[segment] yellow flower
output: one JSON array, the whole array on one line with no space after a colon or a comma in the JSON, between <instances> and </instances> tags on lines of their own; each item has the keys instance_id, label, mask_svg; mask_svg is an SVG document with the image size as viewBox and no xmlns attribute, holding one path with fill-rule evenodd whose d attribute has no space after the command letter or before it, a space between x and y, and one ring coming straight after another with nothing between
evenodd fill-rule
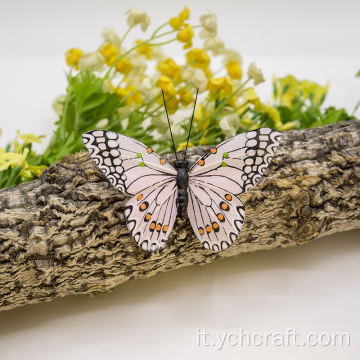
<instances>
[{"instance_id":1,"label":"yellow flower","mask_svg":"<svg viewBox=\"0 0 360 360\"><path fill-rule=\"evenodd\" d=\"M117 71L123 74L127 74L131 71L132 67L132 65L130 61L126 58L122 58L121 60L116 63L115 67L116 71Z\"/></svg>"},{"instance_id":2,"label":"yellow flower","mask_svg":"<svg viewBox=\"0 0 360 360\"><path fill-rule=\"evenodd\" d=\"M130 14L129 15L127 19L127 24L130 26L134 26L140 23L142 31L145 32L147 29L150 23L150 19L146 13L134 7L129 10L128 10L126 14Z\"/></svg>"},{"instance_id":3,"label":"yellow flower","mask_svg":"<svg viewBox=\"0 0 360 360\"><path fill-rule=\"evenodd\" d=\"M191 93L188 89L184 88L179 94L180 96L180 102L183 106L187 106L188 105L194 101L194 99Z\"/></svg>"},{"instance_id":4,"label":"yellow flower","mask_svg":"<svg viewBox=\"0 0 360 360\"><path fill-rule=\"evenodd\" d=\"M138 105L142 105L143 99L142 95L140 92L134 85L131 85L125 88L120 88L120 87L116 89L116 94L117 94L123 98L127 97L125 101L126 105L130 105L134 103Z\"/></svg>"},{"instance_id":5,"label":"yellow flower","mask_svg":"<svg viewBox=\"0 0 360 360\"><path fill-rule=\"evenodd\" d=\"M17 132L17 133L19 137L23 140L24 140L24 144L37 143L41 143L41 138L46 137L43 135L37 136L32 133L23 134L22 135L18 129Z\"/></svg>"},{"instance_id":6,"label":"yellow flower","mask_svg":"<svg viewBox=\"0 0 360 360\"><path fill-rule=\"evenodd\" d=\"M17 140L16 138L13 143L14 152L17 153L21 153L22 149L22 147L18 141Z\"/></svg>"},{"instance_id":7,"label":"yellow flower","mask_svg":"<svg viewBox=\"0 0 360 360\"><path fill-rule=\"evenodd\" d=\"M168 76L162 75L157 81L155 85L164 91L164 93L167 109L169 114L171 114L175 113L178 108L179 101L175 95L176 95L176 91L174 85L172 81ZM158 104L163 104L163 100L162 96L157 99Z\"/></svg>"},{"instance_id":8,"label":"yellow flower","mask_svg":"<svg viewBox=\"0 0 360 360\"><path fill-rule=\"evenodd\" d=\"M209 118L205 121L202 123L201 123L203 119L207 118L209 114L207 110L204 114L204 109L203 104L199 104L196 108L194 112L194 120L197 125L198 123L198 129L199 131L203 131L207 129L210 123L210 118Z\"/></svg>"},{"instance_id":9,"label":"yellow flower","mask_svg":"<svg viewBox=\"0 0 360 360\"><path fill-rule=\"evenodd\" d=\"M246 89L242 93L244 101L254 105L254 110L257 111L261 110L263 104L261 102L259 98L254 89L254 88L251 87Z\"/></svg>"},{"instance_id":10,"label":"yellow flower","mask_svg":"<svg viewBox=\"0 0 360 360\"><path fill-rule=\"evenodd\" d=\"M267 112L270 118L271 119L273 120L275 128L278 128L282 126L283 125L281 120L281 116L277 109L273 107L269 106L267 109Z\"/></svg>"},{"instance_id":11,"label":"yellow flower","mask_svg":"<svg viewBox=\"0 0 360 360\"><path fill-rule=\"evenodd\" d=\"M209 65L210 61L210 58L204 49L195 48L191 50L186 54L187 62L188 65L189 63L192 67L196 68L207 69Z\"/></svg>"},{"instance_id":12,"label":"yellow flower","mask_svg":"<svg viewBox=\"0 0 360 360\"><path fill-rule=\"evenodd\" d=\"M153 51L153 48L150 46L146 44L142 44L144 45L140 45L137 49L136 47L136 52L140 54L145 56L147 60L151 59ZM139 44L143 42L143 40L139 39L137 41L136 39L136 44Z\"/></svg>"},{"instance_id":13,"label":"yellow flower","mask_svg":"<svg viewBox=\"0 0 360 360\"><path fill-rule=\"evenodd\" d=\"M44 165L32 166L34 165L28 165L27 162L25 162L22 170L20 173L20 175L26 178L28 178L39 177L42 171L48 167Z\"/></svg>"},{"instance_id":14,"label":"yellow flower","mask_svg":"<svg viewBox=\"0 0 360 360\"><path fill-rule=\"evenodd\" d=\"M184 44L183 49L186 49L192 46L192 39L194 36L194 32L192 27L188 24L186 24L184 28L179 31L177 35L177 39L181 42L185 43L185 46Z\"/></svg>"},{"instance_id":15,"label":"yellow flower","mask_svg":"<svg viewBox=\"0 0 360 360\"><path fill-rule=\"evenodd\" d=\"M187 146L187 142L181 142L178 146L177 150L176 150L177 152L181 150L186 149L186 145L188 148L194 147L194 144L190 142L189 141L188 146Z\"/></svg>"},{"instance_id":16,"label":"yellow flower","mask_svg":"<svg viewBox=\"0 0 360 360\"><path fill-rule=\"evenodd\" d=\"M218 92L219 93L219 97L222 98L226 96L231 94L233 90L233 86L232 81L230 78L224 77L221 77L217 78L213 78L209 80L208 85L207 87L211 95L212 95Z\"/></svg>"},{"instance_id":17,"label":"yellow flower","mask_svg":"<svg viewBox=\"0 0 360 360\"><path fill-rule=\"evenodd\" d=\"M189 8L185 6L183 10L180 13L178 17L174 17L170 19L169 23L173 28L175 30L179 29L183 24L184 26L184 21L188 19L190 14L190 12Z\"/></svg>"},{"instance_id":18,"label":"yellow flower","mask_svg":"<svg viewBox=\"0 0 360 360\"><path fill-rule=\"evenodd\" d=\"M241 120L241 125L246 128L253 124L253 121L249 118L246 116L244 116Z\"/></svg>"},{"instance_id":19,"label":"yellow flower","mask_svg":"<svg viewBox=\"0 0 360 360\"><path fill-rule=\"evenodd\" d=\"M21 167L24 165L26 159L29 152L29 150L26 146L26 148L24 148L23 152L18 159L16 166Z\"/></svg>"},{"instance_id":20,"label":"yellow flower","mask_svg":"<svg viewBox=\"0 0 360 360\"><path fill-rule=\"evenodd\" d=\"M203 38L211 38L217 35L217 23L216 14L212 12L210 12L210 14L203 15L200 17L200 21L203 27L202 31L200 33L200 37Z\"/></svg>"},{"instance_id":21,"label":"yellow flower","mask_svg":"<svg viewBox=\"0 0 360 360\"><path fill-rule=\"evenodd\" d=\"M10 152L2 152L4 153L0 153L0 171L2 171L8 169L9 166L15 166L20 158L21 158L21 154Z\"/></svg>"},{"instance_id":22,"label":"yellow flower","mask_svg":"<svg viewBox=\"0 0 360 360\"><path fill-rule=\"evenodd\" d=\"M249 78L254 79L254 84L255 86L265 81L265 79L262 73L261 69L257 68L255 62L252 62L249 67L248 72L248 74Z\"/></svg>"},{"instance_id":23,"label":"yellow flower","mask_svg":"<svg viewBox=\"0 0 360 360\"><path fill-rule=\"evenodd\" d=\"M174 85L172 81L168 76L162 75L158 80L155 85L163 90L165 95L175 95L176 93L176 91ZM163 100L161 99L160 99L161 101Z\"/></svg>"},{"instance_id":24,"label":"yellow flower","mask_svg":"<svg viewBox=\"0 0 360 360\"><path fill-rule=\"evenodd\" d=\"M77 69L79 69L79 60L82 56L84 53L83 51L77 48L73 48L69 50L68 50L65 55L66 57L66 61L67 65L72 66L73 66Z\"/></svg>"},{"instance_id":25,"label":"yellow flower","mask_svg":"<svg viewBox=\"0 0 360 360\"><path fill-rule=\"evenodd\" d=\"M181 77L180 68L173 59L169 58L161 63L157 66L157 69L161 71L162 74L174 79L175 83L179 83L181 81Z\"/></svg>"},{"instance_id":26,"label":"yellow flower","mask_svg":"<svg viewBox=\"0 0 360 360\"><path fill-rule=\"evenodd\" d=\"M296 98L310 99L315 103L319 103L323 100L327 93L328 89L328 84L324 86L321 86L316 83L305 80L301 81L297 80L294 76L290 75L283 78L275 79L273 80L274 86L277 90L277 98L281 99L281 105L289 106L289 107L293 106L293 103Z\"/></svg>"},{"instance_id":27,"label":"yellow flower","mask_svg":"<svg viewBox=\"0 0 360 360\"><path fill-rule=\"evenodd\" d=\"M114 63L117 57L117 48L115 45L111 44L106 44L102 46L99 52L101 53L105 60L105 63L110 66Z\"/></svg>"},{"instance_id":28,"label":"yellow flower","mask_svg":"<svg viewBox=\"0 0 360 360\"><path fill-rule=\"evenodd\" d=\"M290 121L285 124L284 124L281 126L276 128L280 131L287 131L295 128L299 128L300 127L300 123L299 120L293 120L295 121Z\"/></svg>"},{"instance_id":29,"label":"yellow flower","mask_svg":"<svg viewBox=\"0 0 360 360\"><path fill-rule=\"evenodd\" d=\"M231 60L227 65L227 69L229 76L233 79L240 80L242 77L242 72L241 68L240 63L235 60Z\"/></svg>"},{"instance_id":30,"label":"yellow flower","mask_svg":"<svg viewBox=\"0 0 360 360\"><path fill-rule=\"evenodd\" d=\"M169 96L165 95L166 104L167 108L169 114L173 114L178 110L179 100L174 96ZM159 103L163 104L163 99L160 99ZM174 134L174 129L172 129L173 131Z\"/></svg>"}]
</instances>

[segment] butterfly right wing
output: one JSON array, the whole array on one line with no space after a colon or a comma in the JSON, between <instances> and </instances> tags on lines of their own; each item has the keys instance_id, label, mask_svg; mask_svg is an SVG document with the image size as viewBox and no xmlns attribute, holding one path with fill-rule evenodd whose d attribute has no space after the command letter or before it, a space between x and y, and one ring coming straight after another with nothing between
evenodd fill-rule
<instances>
[{"instance_id":1,"label":"butterfly right wing","mask_svg":"<svg viewBox=\"0 0 360 360\"><path fill-rule=\"evenodd\" d=\"M229 247L237 238L239 234L245 218L245 210L244 205L238 197L222 189L209 185L199 184L201 183L190 182L189 187L189 192L188 213L191 225L195 234L205 248L215 251L222 251Z\"/></svg>"},{"instance_id":2,"label":"butterfly right wing","mask_svg":"<svg viewBox=\"0 0 360 360\"><path fill-rule=\"evenodd\" d=\"M125 215L128 228L133 238L142 249L149 251L153 251L162 247L166 242L174 225L177 213L176 201L177 197L177 188L175 180L171 180L161 185L155 185L150 187L131 198L125 207Z\"/></svg>"}]
</instances>

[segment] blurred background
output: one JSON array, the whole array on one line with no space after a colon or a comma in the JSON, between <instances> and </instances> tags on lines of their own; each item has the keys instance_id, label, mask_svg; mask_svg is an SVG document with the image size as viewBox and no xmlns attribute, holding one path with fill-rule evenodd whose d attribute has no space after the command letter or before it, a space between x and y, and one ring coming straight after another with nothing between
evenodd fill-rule
<instances>
[{"instance_id":1,"label":"blurred background","mask_svg":"<svg viewBox=\"0 0 360 360\"><path fill-rule=\"evenodd\" d=\"M358 305L360 297L357 275L360 269L360 231L353 231L323 238L303 247L248 254L218 261L202 267L194 266L121 285L110 294L92 298L81 296L58 299L50 303L29 306L0 313L0 353L2 359L45 359L118 358L122 356L137 359L144 355L147 359L163 358L216 359L223 355L229 359L248 358L297 358L357 359L360 354ZM218 33L228 46L242 53L245 70L253 60L261 68L267 81L256 88L263 100L271 98L272 75L283 76L292 74L301 79L309 79L324 85L329 81L330 87L325 106L345 107L350 114L360 97L360 79L354 77L360 68L360 2L351 0L306 0L198 1L190 3L160 0L130 2L107 0L100 1L64 0L60 2L35 0L11 2L0 0L0 97L1 101L0 126L3 130L0 146L4 146L15 137L17 129L46 135L43 146L51 136L57 116L51 106L57 96L65 92L65 51L77 46L87 52L96 49L102 40L101 31L108 25L122 35L127 28L125 12L133 6L145 11L151 19L150 31L171 17L176 16L186 4L190 9L192 22L210 10L217 14ZM197 346L198 329L206 329L209 333L246 331L251 332L284 332L290 327L305 335L309 332L349 332L351 339L351 346L252 346L246 347L226 346L220 351L211 346ZM175 60L184 57L180 44L171 44L167 49ZM129 42L144 35L138 27L128 38Z\"/></svg>"}]
</instances>

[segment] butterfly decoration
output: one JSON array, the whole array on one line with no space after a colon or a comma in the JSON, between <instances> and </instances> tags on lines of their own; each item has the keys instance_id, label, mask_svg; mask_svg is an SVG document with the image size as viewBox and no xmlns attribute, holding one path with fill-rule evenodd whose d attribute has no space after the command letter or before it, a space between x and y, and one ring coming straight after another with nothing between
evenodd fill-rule
<instances>
[{"instance_id":1,"label":"butterfly decoration","mask_svg":"<svg viewBox=\"0 0 360 360\"><path fill-rule=\"evenodd\" d=\"M133 238L143 250L154 251L165 246L178 215L183 220L187 214L195 234L206 249L221 251L229 247L237 238L245 219L245 208L238 196L256 185L268 167L280 143L282 135L279 131L268 128L259 128L230 138L213 147L190 167L186 157L187 145L183 159L179 159L175 150L176 159L173 166L162 157L138 140L115 132L103 130L93 130L83 134L83 141L93 160L114 187L122 192L132 196L125 207L125 215L127 226ZM175 148L164 96L164 102L172 140ZM190 137L192 122L191 122L187 143ZM197 96L195 102L192 118L193 119Z\"/></svg>"}]
</instances>

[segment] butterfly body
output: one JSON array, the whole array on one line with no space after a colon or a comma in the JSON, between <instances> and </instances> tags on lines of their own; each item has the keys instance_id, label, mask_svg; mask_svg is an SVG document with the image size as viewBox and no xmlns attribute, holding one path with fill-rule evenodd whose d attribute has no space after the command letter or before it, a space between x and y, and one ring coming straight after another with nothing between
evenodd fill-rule
<instances>
[{"instance_id":1,"label":"butterfly body","mask_svg":"<svg viewBox=\"0 0 360 360\"><path fill-rule=\"evenodd\" d=\"M187 160L176 160L174 165L177 172L176 180L176 184L178 189L178 195L176 200L177 212L181 220L182 220L186 217L188 201L188 195L189 179L188 168L189 164Z\"/></svg>"}]
</instances>

